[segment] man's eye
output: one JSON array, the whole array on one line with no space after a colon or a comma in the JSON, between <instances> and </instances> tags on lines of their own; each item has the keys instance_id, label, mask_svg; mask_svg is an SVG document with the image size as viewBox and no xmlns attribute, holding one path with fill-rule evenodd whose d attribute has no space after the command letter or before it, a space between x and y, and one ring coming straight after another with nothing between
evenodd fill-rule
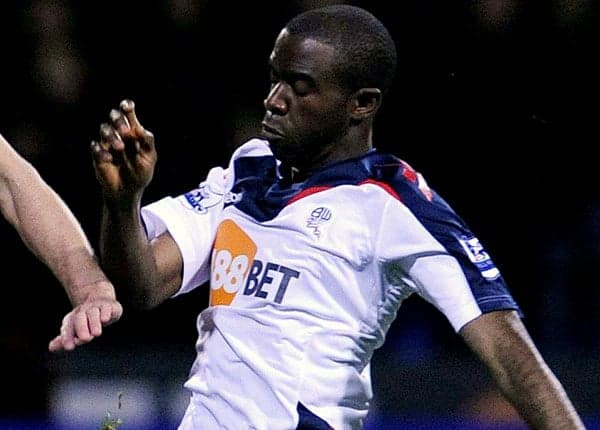
<instances>
[{"instance_id":1,"label":"man's eye","mask_svg":"<svg viewBox=\"0 0 600 430\"><path fill-rule=\"evenodd\" d=\"M312 86L307 82L302 80L298 80L293 83L293 88L295 92L299 95L305 95L311 92L312 90Z\"/></svg>"}]
</instances>

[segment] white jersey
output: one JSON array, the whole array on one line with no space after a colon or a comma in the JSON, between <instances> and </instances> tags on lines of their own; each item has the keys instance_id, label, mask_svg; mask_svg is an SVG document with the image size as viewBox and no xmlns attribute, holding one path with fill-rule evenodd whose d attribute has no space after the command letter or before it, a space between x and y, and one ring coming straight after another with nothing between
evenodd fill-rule
<instances>
[{"instance_id":1,"label":"white jersey","mask_svg":"<svg viewBox=\"0 0 600 430\"><path fill-rule=\"evenodd\" d=\"M228 167L211 169L206 181L195 190L175 198L167 197L143 208L142 212L149 239L168 230L179 246L184 260L183 284L178 295L210 281L210 306L198 316L197 357L185 386L192 392L191 402L180 429L251 429L264 430L317 429L361 429L372 395L369 364L374 350L380 347L402 301L414 292L441 310L456 331L485 311L518 308L493 261L465 224L408 164L390 155L373 151L363 157L334 164L313 175L308 181L285 189L277 179L277 163L264 140L253 139L236 150Z\"/></svg>"}]
</instances>

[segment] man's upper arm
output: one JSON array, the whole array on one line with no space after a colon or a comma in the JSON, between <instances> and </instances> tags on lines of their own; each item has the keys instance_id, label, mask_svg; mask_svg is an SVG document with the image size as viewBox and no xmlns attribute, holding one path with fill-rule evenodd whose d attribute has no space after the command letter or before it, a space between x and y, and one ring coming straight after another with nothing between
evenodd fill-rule
<instances>
[{"instance_id":1,"label":"man's upper arm","mask_svg":"<svg viewBox=\"0 0 600 430\"><path fill-rule=\"evenodd\" d=\"M504 310L485 313L466 324L458 331L467 344L486 364L496 367L500 366L503 361L510 359L520 352L538 356L537 350L517 312L512 310Z\"/></svg>"}]
</instances>

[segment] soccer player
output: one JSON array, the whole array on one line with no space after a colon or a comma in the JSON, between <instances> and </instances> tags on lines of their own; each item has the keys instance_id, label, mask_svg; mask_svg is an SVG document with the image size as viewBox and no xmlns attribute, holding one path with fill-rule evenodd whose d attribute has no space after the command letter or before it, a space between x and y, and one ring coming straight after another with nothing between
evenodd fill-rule
<instances>
[{"instance_id":1,"label":"soccer player","mask_svg":"<svg viewBox=\"0 0 600 430\"><path fill-rule=\"evenodd\" d=\"M185 385L192 397L178 429L359 429L366 418L371 397L370 358L381 344L403 300L416 293L441 311L469 347L487 366L504 395L533 429L583 429L583 424L561 384L545 362L522 323L521 312L497 267L475 234L410 165L395 156L377 150L372 139L374 118L392 81L397 61L395 45L383 24L369 12L353 6L339 5L306 11L292 19L279 33L270 56L270 91L266 99L262 135L237 147L227 168L214 167L197 189L176 197L167 197L141 207L142 194L152 179L157 157L153 135L138 122L132 100L124 100L100 128L100 139L92 144L92 154L104 201L100 248L102 264L127 303L148 309L210 281L210 305L198 317L197 357Z\"/></svg>"},{"instance_id":2,"label":"soccer player","mask_svg":"<svg viewBox=\"0 0 600 430\"><path fill-rule=\"evenodd\" d=\"M64 202L39 175L38 171L11 146L4 137L0 134L0 210L5 219L13 226L28 249L50 269L65 289L73 308L63 319L60 334L50 341L49 350L55 352L73 350L76 346L89 342L102 333L102 327L117 321L122 316L122 306L116 299L114 288L99 266L92 247L86 237L79 223Z\"/></svg>"}]
</instances>

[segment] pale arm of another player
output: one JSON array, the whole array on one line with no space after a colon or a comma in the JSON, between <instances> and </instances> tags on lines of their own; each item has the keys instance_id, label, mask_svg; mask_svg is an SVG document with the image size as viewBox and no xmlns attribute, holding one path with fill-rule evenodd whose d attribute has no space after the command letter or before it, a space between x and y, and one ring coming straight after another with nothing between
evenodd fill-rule
<instances>
[{"instance_id":1,"label":"pale arm of another player","mask_svg":"<svg viewBox=\"0 0 600 430\"><path fill-rule=\"evenodd\" d=\"M112 323L119 319L122 313L122 307L116 299L114 289L98 265L94 252L79 223L64 202L40 176L37 170L25 159L0 135L0 210L5 219L13 226L28 249L50 269L63 286L74 309L64 317L60 334L49 343L50 351L71 350L76 346L90 341L102 333L102 327Z\"/></svg>"},{"instance_id":2,"label":"pale arm of another player","mask_svg":"<svg viewBox=\"0 0 600 430\"><path fill-rule=\"evenodd\" d=\"M512 404L528 425L534 429L560 430L584 429L585 427L561 384L545 362L531 338L517 313L513 311L494 311L480 316L463 327L459 332L467 344L488 368L503 394Z\"/></svg>"}]
</instances>

